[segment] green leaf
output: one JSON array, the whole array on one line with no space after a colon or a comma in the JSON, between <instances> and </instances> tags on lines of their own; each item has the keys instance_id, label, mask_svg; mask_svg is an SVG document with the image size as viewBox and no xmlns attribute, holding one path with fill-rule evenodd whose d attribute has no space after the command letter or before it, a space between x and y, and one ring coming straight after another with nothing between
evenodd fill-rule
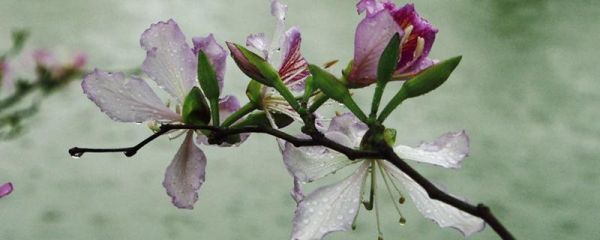
<instances>
[{"instance_id":1,"label":"green leaf","mask_svg":"<svg viewBox=\"0 0 600 240\"><path fill-rule=\"evenodd\" d=\"M198 65L197 70L199 83L204 93L209 101L213 100L218 101L220 94L219 85L216 73L214 67L205 53L201 50L199 50L198 55Z\"/></svg>"},{"instance_id":2,"label":"green leaf","mask_svg":"<svg viewBox=\"0 0 600 240\"><path fill-rule=\"evenodd\" d=\"M261 111L255 113L249 114L245 119L238 123L232 126L232 128L238 127L251 126L272 127L270 122L265 112ZM293 123L294 119L286 115L281 113L274 112L270 114L272 115L274 121L278 128L283 128Z\"/></svg>"},{"instance_id":3,"label":"green leaf","mask_svg":"<svg viewBox=\"0 0 600 240\"><path fill-rule=\"evenodd\" d=\"M377 83L372 102L372 106L370 115L370 119L374 120L376 116L383 93L385 86L392 78L394 72L398 63L400 54L400 37L397 32L390 40L387 45L382 54L379 60L378 66L377 77Z\"/></svg>"},{"instance_id":4,"label":"green leaf","mask_svg":"<svg viewBox=\"0 0 600 240\"><path fill-rule=\"evenodd\" d=\"M10 55L15 55L19 53L22 49L29 36L29 32L26 30L16 30L12 32L12 47L10 51Z\"/></svg>"},{"instance_id":5,"label":"green leaf","mask_svg":"<svg viewBox=\"0 0 600 240\"><path fill-rule=\"evenodd\" d=\"M397 32L390 40L387 45L382 54L379 60L377 72L377 79L378 83L380 82L385 83L389 82L392 78L394 72L398 63L400 54L400 37Z\"/></svg>"},{"instance_id":6,"label":"green leaf","mask_svg":"<svg viewBox=\"0 0 600 240\"><path fill-rule=\"evenodd\" d=\"M405 82L402 87L383 110L378 119L378 121L383 122L395 108L406 99L416 97L427 93L435 89L444 83L448 79L450 75L460 62L462 57L458 56L439 63L432 66L415 77Z\"/></svg>"},{"instance_id":7,"label":"green leaf","mask_svg":"<svg viewBox=\"0 0 600 240\"><path fill-rule=\"evenodd\" d=\"M333 75L317 66L310 63L309 69L314 79L315 85L317 87L326 95L330 98L341 103L342 103L362 121L365 122L367 121L367 117L352 98L350 93L347 87Z\"/></svg>"},{"instance_id":8,"label":"green leaf","mask_svg":"<svg viewBox=\"0 0 600 240\"><path fill-rule=\"evenodd\" d=\"M207 103L203 93L198 87L194 87L188 94L185 99L182 108L182 114L183 122L187 124L200 125L205 125L209 123L211 118L210 115L210 111Z\"/></svg>"}]
</instances>

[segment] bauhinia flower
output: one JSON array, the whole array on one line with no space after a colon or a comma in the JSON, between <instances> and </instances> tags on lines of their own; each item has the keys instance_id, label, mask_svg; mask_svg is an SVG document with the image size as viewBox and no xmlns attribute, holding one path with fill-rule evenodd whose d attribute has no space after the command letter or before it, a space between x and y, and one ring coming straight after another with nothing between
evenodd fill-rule
<instances>
[{"instance_id":1,"label":"bauhinia flower","mask_svg":"<svg viewBox=\"0 0 600 240\"><path fill-rule=\"evenodd\" d=\"M190 48L184 35L174 20L154 24L142 34L140 43L147 54L141 68L144 73L171 96L175 106L175 111L162 101L143 78L135 76L126 77L124 73L112 73L96 70L85 76L82 85L84 93L104 112L113 120L121 122L133 122L137 123L148 122L152 125L158 123L186 123L183 118L181 108L188 94L197 87L197 54L200 49L206 54L216 72L220 87L223 86L223 76L227 52L216 42L212 34L204 38L193 38L194 48ZM206 156L194 141L194 133L198 134L198 142L207 144L206 137L199 131L188 130L181 133L186 137L166 171L163 184L174 205L179 208L191 209L198 198L198 191L205 180ZM219 101L220 120L224 119L240 107L238 100L233 96L225 96ZM241 142L246 138L242 135Z\"/></svg>"},{"instance_id":2,"label":"bauhinia flower","mask_svg":"<svg viewBox=\"0 0 600 240\"><path fill-rule=\"evenodd\" d=\"M7 196L12 193L13 189L13 186L11 182L8 182L1 185L0 186L0 198Z\"/></svg>"},{"instance_id":3,"label":"bauhinia flower","mask_svg":"<svg viewBox=\"0 0 600 240\"><path fill-rule=\"evenodd\" d=\"M354 57L351 70L347 77L349 85L353 87L361 87L369 85L376 82L378 61L384 49L394 34L399 33L401 37L401 51L400 55L393 78L397 80L406 80L419 73L434 64L434 60L429 59L428 55L432 47L436 34L438 30L434 27L426 20L420 17L416 11L413 4L408 4L402 7L396 7L393 3L388 0L361 0L357 5L357 10L359 14L366 11L366 17L358 24L355 35L355 42Z\"/></svg>"},{"instance_id":4,"label":"bauhinia flower","mask_svg":"<svg viewBox=\"0 0 600 240\"><path fill-rule=\"evenodd\" d=\"M351 164L360 164L353 174L337 183L318 188L299 202L293 222L292 240L308 240L321 239L327 234L337 231L346 231L351 229L363 200L367 176L371 175L371 185L370 200L365 203L365 207L369 208L374 206L377 217L378 232L381 240L383 235L379 226L379 213L378 204L381 195L376 191L379 184L377 175L381 175L386 190L394 203L395 208L400 216L400 223L404 224L406 220L400 210L400 206L404 201L404 196L399 186L403 187L418 209L425 217L432 220L442 227L449 227L457 229L466 236L484 229L485 224L483 220L455 208L445 203L431 199L423 188L407 175L386 160L372 160L368 159L351 161L342 154L322 146L314 147L295 147L288 142L284 152L284 161L290 173L296 178L304 182L312 182ZM449 168L459 168L463 159L467 156L469 148L469 140L464 131L446 133L432 142L425 142L415 148L398 144L393 150L402 158ZM368 129L366 125L358 120L354 115L347 113L333 118L328 129L324 132L325 136L349 147L358 148L362 138Z\"/></svg>"},{"instance_id":5,"label":"bauhinia flower","mask_svg":"<svg viewBox=\"0 0 600 240\"><path fill-rule=\"evenodd\" d=\"M276 29L271 39L267 38L264 33L250 34L246 40L246 45L253 48L266 60L273 65L279 65L278 72L280 78L287 87L297 92L304 90L304 80L309 74L307 62L300 52L301 38L300 30L296 25L285 31L285 19L287 12L287 6L277 0L271 1L271 15L276 18ZM274 89L267 87L263 87L261 97L261 107L268 112L279 112L287 115L297 120L301 120L300 116L291 107L284 98L279 95ZM235 61L246 74L251 75L255 75L260 78L258 70L251 66L235 44L228 43L229 48Z\"/></svg>"},{"instance_id":6,"label":"bauhinia flower","mask_svg":"<svg viewBox=\"0 0 600 240\"><path fill-rule=\"evenodd\" d=\"M31 53L36 66L36 71L43 74L48 74L50 78L57 81L62 79L69 78L72 74L77 73L83 70L83 68L87 62L87 55L81 52L77 52L71 56L68 60L63 62L54 54L46 49L38 49Z\"/></svg>"}]
</instances>

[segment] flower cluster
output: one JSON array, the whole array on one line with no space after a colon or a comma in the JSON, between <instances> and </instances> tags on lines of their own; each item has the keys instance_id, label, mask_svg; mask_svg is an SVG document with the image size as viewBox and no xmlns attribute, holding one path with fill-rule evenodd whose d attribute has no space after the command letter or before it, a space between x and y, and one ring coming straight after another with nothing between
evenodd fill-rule
<instances>
[{"instance_id":1,"label":"flower cluster","mask_svg":"<svg viewBox=\"0 0 600 240\"><path fill-rule=\"evenodd\" d=\"M33 116L41 103L38 96L32 99L27 97L31 95L36 95L43 97L55 92L75 80L79 80L85 71L83 68L86 64L87 58L85 54L78 52L66 59L59 57L54 53L46 49L26 50L21 52L26 34L17 32L13 38L14 46L5 53L0 56L0 140L7 140L18 136L24 129L23 124L24 120Z\"/></svg>"},{"instance_id":2,"label":"flower cluster","mask_svg":"<svg viewBox=\"0 0 600 240\"><path fill-rule=\"evenodd\" d=\"M458 64L460 57L438 62L428 57L438 30L418 14L411 3L400 7L387 0L361 0L357 5L357 12L366 15L356 28L354 58L339 78L320 67L309 63L300 51L301 39L300 27L295 26L285 30L287 6L277 0L272 0L271 14L276 20L276 29L270 39L263 33L250 34L246 40L246 47L232 42L225 42L230 54L241 71L251 78L246 93L250 101L242 106L233 95L222 96L228 51L211 34L205 37L191 38L192 46L174 20L153 24L142 34L140 43L147 56L141 65L142 75L138 76L95 70L84 77L82 88L87 97L112 119L121 122L147 123L154 135L136 147L107 150L73 148L70 153L79 157L85 152L124 151L127 156L133 155L144 144L161 135L168 134L173 138L183 135L183 141L166 171L163 186L176 207L192 209L198 198L198 192L205 180L207 158L200 146L214 145L225 147L241 145L251 132L269 133L277 137L283 160L294 181L292 196L297 203L291 236L293 240L321 239L331 232L351 230L362 203L367 210L375 209L379 239L384 237L379 225L379 203L381 196L377 189L381 180L403 224L407 221L400 208L408 196L422 214L442 227L452 227L467 236L484 229L485 224L483 220L452 205L430 197L427 189L410 173L404 172L398 167L398 163L386 158L388 149L397 159L407 159L446 168L459 168L469 151L469 139L464 131L449 132L432 141L413 147L395 144L396 130L384 126L384 119L405 100L428 93L442 84ZM339 182L321 187L305 195L301 185L320 179L349 165L358 165L354 173ZM376 84L370 115L365 114L351 97L350 89ZM319 107L329 99L343 103L350 112L334 116L327 128L323 115L317 113ZM381 112L378 107L386 84L394 80L404 81L403 85ZM294 121L303 124L302 133L295 137L280 131ZM170 97L163 102L150 85L155 84ZM355 157L341 150L356 151L370 157ZM309 144L310 140L328 145Z\"/></svg>"}]
</instances>

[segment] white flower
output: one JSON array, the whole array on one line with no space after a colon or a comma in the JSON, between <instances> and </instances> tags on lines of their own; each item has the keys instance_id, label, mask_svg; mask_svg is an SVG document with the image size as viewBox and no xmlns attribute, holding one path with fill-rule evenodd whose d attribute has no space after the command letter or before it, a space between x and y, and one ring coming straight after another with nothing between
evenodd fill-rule
<instances>
[{"instance_id":1,"label":"white flower","mask_svg":"<svg viewBox=\"0 0 600 240\"><path fill-rule=\"evenodd\" d=\"M380 175L400 217L401 221L405 221L400 211L397 198L402 202L404 198L396 182L400 183L415 204L418 210L427 218L432 220L442 227L451 227L456 229L466 236L482 230L485 225L483 220L455 208L442 202L431 199L423 188L407 175L390 163L384 160L358 160L352 161L342 154L324 147L303 147L297 148L288 142L284 151L284 161L290 173L297 179L303 182L311 182L330 174L346 166L356 163L360 165L353 174L337 183L318 188L300 201L295 214L291 239L296 240L307 240L322 239L326 234L337 231L345 231L350 230L359 210L365 188L367 177L371 173L372 191L378 184L376 175ZM468 138L464 131L443 134L433 142L424 142L417 148L401 145L395 146L394 151L402 158L449 168L459 168L462 160L467 156L469 147ZM325 136L339 143L354 148L358 147L363 136L369 128L358 120L353 114L347 113L333 118ZM377 205L381 195L375 192L370 192L374 199L368 204L374 204L376 214L379 215ZM379 216L377 216L379 234L382 236L379 226Z\"/></svg>"}]
</instances>

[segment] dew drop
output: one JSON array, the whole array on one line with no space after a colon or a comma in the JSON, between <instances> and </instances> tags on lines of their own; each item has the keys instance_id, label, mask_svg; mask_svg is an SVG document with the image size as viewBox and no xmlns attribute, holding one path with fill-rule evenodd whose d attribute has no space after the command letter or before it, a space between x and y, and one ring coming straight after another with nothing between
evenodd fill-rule
<instances>
[{"instance_id":1,"label":"dew drop","mask_svg":"<svg viewBox=\"0 0 600 240\"><path fill-rule=\"evenodd\" d=\"M406 219L403 217L402 216L399 220L399 224L403 226L404 225L406 224Z\"/></svg>"},{"instance_id":2,"label":"dew drop","mask_svg":"<svg viewBox=\"0 0 600 240\"><path fill-rule=\"evenodd\" d=\"M78 159L85 153L76 148L73 148L69 150L69 154L70 154L72 158L77 159Z\"/></svg>"}]
</instances>

